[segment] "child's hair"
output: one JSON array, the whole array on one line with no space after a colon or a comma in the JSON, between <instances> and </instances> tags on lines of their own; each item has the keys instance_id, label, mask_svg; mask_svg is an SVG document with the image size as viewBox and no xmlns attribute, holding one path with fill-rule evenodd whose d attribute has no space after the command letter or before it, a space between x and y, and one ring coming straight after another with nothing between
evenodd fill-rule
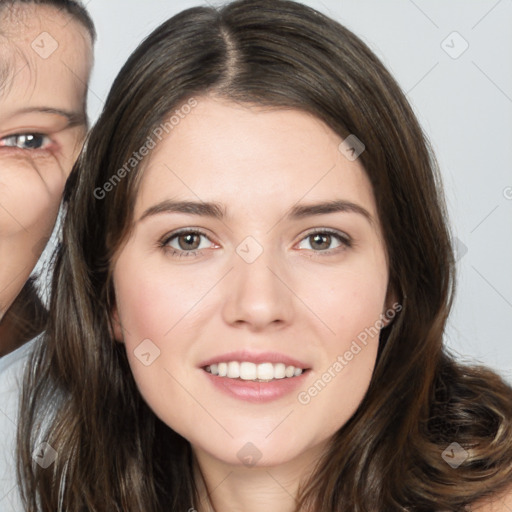
<instances>
[{"instance_id":1,"label":"child's hair","mask_svg":"<svg viewBox=\"0 0 512 512\"><path fill-rule=\"evenodd\" d=\"M442 340L454 290L454 261L435 159L405 96L381 63L362 41L340 24L301 4L284 0L239 0L218 9L203 6L181 12L155 30L131 56L114 83L104 109L69 180L65 194L68 206L54 277L48 330L28 368L19 425L20 469L25 500L29 511L184 511L197 504L190 443L161 422L143 401L132 377L124 347L114 341L110 314L114 304L111 259L130 232L135 202L144 167L138 157L140 148L148 147L174 128L170 116L187 102L211 95L244 104L305 111L326 123L341 138L354 134L367 146L359 158L371 182L389 258L390 286L404 309L381 333L377 363L367 394L352 418L333 437L329 449L310 480L302 483L297 510L326 511L457 510L512 483L512 390L497 375L486 369L460 366L444 351ZM41 440L49 443L59 455L48 470L34 464L30 455ZM468 458L455 470L443 460L442 452L454 441L468 451Z\"/></svg>"}]
</instances>

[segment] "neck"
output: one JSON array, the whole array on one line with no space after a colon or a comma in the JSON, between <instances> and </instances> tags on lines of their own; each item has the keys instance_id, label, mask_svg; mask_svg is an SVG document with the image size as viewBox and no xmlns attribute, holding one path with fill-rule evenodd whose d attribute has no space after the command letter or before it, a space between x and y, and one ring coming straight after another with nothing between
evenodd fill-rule
<instances>
[{"instance_id":1,"label":"neck","mask_svg":"<svg viewBox=\"0 0 512 512\"><path fill-rule=\"evenodd\" d=\"M247 467L243 465L232 465L219 460L204 452L194 449L196 461L194 469L199 498L199 502L196 506L196 512L292 512L296 511L299 487L312 473L322 451L316 447L308 452L301 454L298 458L276 466L261 466Z\"/></svg>"}]
</instances>

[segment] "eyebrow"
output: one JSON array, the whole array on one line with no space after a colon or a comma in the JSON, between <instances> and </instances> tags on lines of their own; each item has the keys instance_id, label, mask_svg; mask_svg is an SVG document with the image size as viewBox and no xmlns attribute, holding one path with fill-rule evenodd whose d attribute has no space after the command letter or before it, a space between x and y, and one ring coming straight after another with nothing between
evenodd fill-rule
<instances>
[{"instance_id":1,"label":"eyebrow","mask_svg":"<svg viewBox=\"0 0 512 512\"><path fill-rule=\"evenodd\" d=\"M325 215L333 213L344 212L355 213L363 216L368 220L370 224L374 225L374 220L371 214L364 207L352 202L344 200L335 200L316 204L304 205L297 205L292 208L288 216L292 218L301 218L309 216Z\"/></svg>"},{"instance_id":2,"label":"eyebrow","mask_svg":"<svg viewBox=\"0 0 512 512\"><path fill-rule=\"evenodd\" d=\"M165 200L147 209L138 220L141 221L150 216L165 213L180 213L211 217L218 219L222 219L224 216L224 209L219 204L214 203L187 201L177 201Z\"/></svg>"},{"instance_id":3,"label":"eyebrow","mask_svg":"<svg viewBox=\"0 0 512 512\"><path fill-rule=\"evenodd\" d=\"M138 220L141 221L150 216L166 213L181 213L223 219L225 215L225 210L219 203L206 202L184 201L177 201L165 200L147 209ZM346 212L359 214L366 218L371 225L374 225L374 220L371 214L363 207L353 202L342 200L335 200L326 202L316 203L308 205L294 205L285 216L292 219L298 219L310 216L324 215L342 212Z\"/></svg>"},{"instance_id":4,"label":"eyebrow","mask_svg":"<svg viewBox=\"0 0 512 512\"><path fill-rule=\"evenodd\" d=\"M30 107L16 111L16 114L20 114L39 113L57 115L66 118L70 127L72 126L85 125L87 124L87 118L84 112L75 112L49 107Z\"/></svg>"}]
</instances>

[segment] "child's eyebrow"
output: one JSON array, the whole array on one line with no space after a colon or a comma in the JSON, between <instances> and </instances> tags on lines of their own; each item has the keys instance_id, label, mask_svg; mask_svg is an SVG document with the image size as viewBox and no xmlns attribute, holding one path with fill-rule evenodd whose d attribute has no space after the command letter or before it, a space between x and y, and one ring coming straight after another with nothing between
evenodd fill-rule
<instances>
[{"instance_id":1,"label":"child's eyebrow","mask_svg":"<svg viewBox=\"0 0 512 512\"><path fill-rule=\"evenodd\" d=\"M196 201L179 201L165 200L146 209L139 219L141 221L150 216L165 213L180 213L211 217L218 219L224 218L225 214L225 210L219 203ZM356 213L361 215L373 226L374 220L371 214L363 207L355 203L343 200L330 201L304 205L295 205L287 212L286 217L293 219L342 212Z\"/></svg>"},{"instance_id":2,"label":"child's eyebrow","mask_svg":"<svg viewBox=\"0 0 512 512\"><path fill-rule=\"evenodd\" d=\"M23 109L16 111L16 114L20 114L39 113L57 115L66 118L69 126L74 126L83 125L87 124L87 118L85 112L76 112L50 107L28 107Z\"/></svg>"}]
</instances>

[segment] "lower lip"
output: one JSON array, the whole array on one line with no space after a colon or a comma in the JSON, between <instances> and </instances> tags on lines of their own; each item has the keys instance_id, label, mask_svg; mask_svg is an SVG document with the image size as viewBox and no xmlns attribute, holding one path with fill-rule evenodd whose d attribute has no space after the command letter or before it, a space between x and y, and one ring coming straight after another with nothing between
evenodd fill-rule
<instances>
[{"instance_id":1,"label":"lower lip","mask_svg":"<svg viewBox=\"0 0 512 512\"><path fill-rule=\"evenodd\" d=\"M238 399L250 402L261 403L277 400L291 393L303 384L307 370L299 376L289 378L277 379L267 382L256 382L217 376L202 370L213 385L223 392Z\"/></svg>"}]
</instances>

